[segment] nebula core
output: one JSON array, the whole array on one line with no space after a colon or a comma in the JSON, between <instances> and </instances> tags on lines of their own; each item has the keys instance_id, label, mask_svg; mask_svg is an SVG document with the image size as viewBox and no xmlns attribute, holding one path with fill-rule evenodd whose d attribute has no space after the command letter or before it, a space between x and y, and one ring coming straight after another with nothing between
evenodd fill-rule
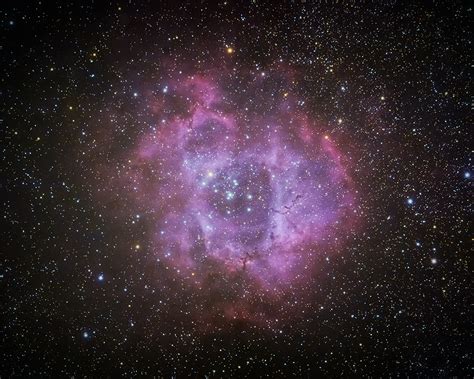
<instances>
[{"instance_id":1,"label":"nebula core","mask_svg":"<svg viewBox=\"0 0 474 379\"><path fill-rule=\"evenodd\" d=\"M127 174L133 187L133 197L144 209L156 215L152 227L154 258L172 267L177 275L189 278L192 283L201 287L209 274L210 267L229 277L240 271L258 290L283 290L289 286L310 279L316 256L328 251L337 244L338 237L353 225L355 192L342 153L323 128L304 113L303 103L288 93L277 93L268 86L268 77L273 75L272 82L290 82L292 76L280 69L268 74L261 72L249 73L237 84L228 82L225 73L195 74L169 80L160 93L149 91L148 105L155 113L153 125L129 156L132 169Z\"/></svg>"}]
</instances>

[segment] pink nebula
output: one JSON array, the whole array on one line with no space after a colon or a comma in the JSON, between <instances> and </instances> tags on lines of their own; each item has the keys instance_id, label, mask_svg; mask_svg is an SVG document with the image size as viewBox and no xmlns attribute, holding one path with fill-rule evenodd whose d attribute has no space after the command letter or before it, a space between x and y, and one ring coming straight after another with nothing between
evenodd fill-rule
<instances>
[{"instance_id":1,"label":"pink nebula","mask_svg":"<svg viewBox=\"0 0 474 379\"><path fill-rule=\"evenodd\" d=\"M149 106L156 111L156 125L141 140L131 155L135 201L156 215L152 224L153 246L155 258L173 268L174 274L199 287L205 286L211 270L224 277L235 278L236 272L252 283L254 290L265 292L282 291L292 284L310 279L316 257L338 245L338 237L351 229L355 215L355 192L343 156L338 147L304 111L293 96L266 85L266 79L258 78L243 85L228 82L226 73L169 79L166 94L149 99ZM285 74L275 73L279 77L285 78Z\"/></svg>"}]
</instances>

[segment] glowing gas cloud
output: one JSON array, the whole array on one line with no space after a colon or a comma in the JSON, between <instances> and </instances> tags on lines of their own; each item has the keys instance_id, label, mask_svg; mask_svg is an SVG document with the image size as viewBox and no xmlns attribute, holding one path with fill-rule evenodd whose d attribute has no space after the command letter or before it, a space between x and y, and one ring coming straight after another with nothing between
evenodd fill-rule
<instances>
[{"instance_id":1,"label":"glowing gas cloud","mask_svg":"<svg viewBox=\"0 0 474 379\"><path fill-rule=\"evenodd\" d=\"M283 72L249 75L238 81L227 80L226 72L188 75L168 80L162 91L149 96L149 106L156 115L153 126L130 154L131 168L127 175L133 184L135 201L155 215L151 227L153 238L153 253L157 260L173 268L173 272L197 286L204 286L211 269L222 276L231 278L237 273L252 283L254 289L265 291L280 289L310 277L315 258L337 244L338 236L351 228L354 212L355 192L347 170L344 156L322 127L304 112L302 102L290 93L281 90L289 80Z\"/></svg>"}]
</instances>

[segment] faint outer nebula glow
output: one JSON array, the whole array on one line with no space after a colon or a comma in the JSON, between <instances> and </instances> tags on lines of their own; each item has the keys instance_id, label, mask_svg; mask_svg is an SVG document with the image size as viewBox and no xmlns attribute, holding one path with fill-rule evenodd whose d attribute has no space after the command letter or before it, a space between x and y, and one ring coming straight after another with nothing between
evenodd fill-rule
<instances>
[{"instance_id":1,"label":"faint outer nebula glow","mask_svg":"<svg viewBox=\"0 0 474 379\"><path fill-rule=\"evenodd\" d=\"M224 74L189 75L184 79L168 81L166 95L150 97L148 105L159 110L180 109L163 121L157 114L156 126L145 134L134 150L130 151L131 170L126 174L133 200L147 212L155 215L151 224L153 258L172 267L176 275L186 278L197 287L204 286L212 270L229 278L242 274L257 290L267 294L310 279L312 266L318 256L327 254L336 243L339 235L348 233L355 221L355 193L343 153L316 122L308 117L291 94L261 91L267 84L266 79L257 74L252 85L245 90L228 83ZM287 74L280 70L273 73L280 80L288 81Z\"/></svg>"}]
</instances>

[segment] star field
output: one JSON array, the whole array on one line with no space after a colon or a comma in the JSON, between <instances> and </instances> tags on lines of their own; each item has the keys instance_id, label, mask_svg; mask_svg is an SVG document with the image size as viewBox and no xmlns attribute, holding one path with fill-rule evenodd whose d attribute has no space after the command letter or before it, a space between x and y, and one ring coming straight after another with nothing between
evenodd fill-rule
<instances>
[{"instance_id":1,"label":"star field","mask_svg":"<svg viewBox=\"0 0 474 379\"><path fill-rule=\"evenodd\" d=\"M2 179L1 184L3 217L0 280L2 287L2 355L0 373L4 377L107 376L182 378L273 377L380 377L384 376L467 377L472 373L470 263L472 219L472 139L469 131L472 100L470 93L471 7L462 1L427 5L390 1L372 2L260 1L237 2L19 2L1 6Z\"/></svg>"}]
</instances>

